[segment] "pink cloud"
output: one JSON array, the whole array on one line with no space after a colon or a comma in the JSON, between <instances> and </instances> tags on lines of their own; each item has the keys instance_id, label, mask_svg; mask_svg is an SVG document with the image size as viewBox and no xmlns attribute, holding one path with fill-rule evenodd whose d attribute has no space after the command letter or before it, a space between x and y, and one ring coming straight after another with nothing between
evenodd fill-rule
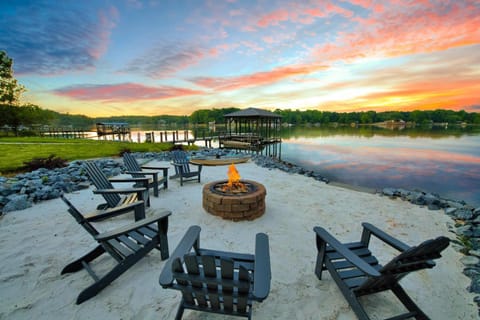
<instances>
[{"instance_id":1,"label":"pink cloud","mask_svg":"<svg viewBox=\"0 0 480 320\"><path fill-rule=\"evenodd\" d=\"M99 12L99 27L98 36L99 38L98 45L89 49L88 52L90 55L96 59L98 59L108 50L108 46L110 42L111 31L116 25L116 23L119 17L119 13L117 9L112 6L105 12Z\"/></svg>"},{"instance_id":2,"label":"pink cloud","mask_svg":"<svg viewBox=\"0 0 480 320\"><path fill-rule=\"evenodd\" d=\"M257 21L257 26L262 27L267 27L271 25L278 25L280 22L287 21L289 17L289 12L285 9L281 9L274 11L267 14L260 18L258 22Z\"/></svg>"},{"instance_id":3,"label":"pink cloud","mask_svg":"<svg viewBox=\"0 0 480 320\"><path fill-rule=\"evenodd\" d=\"M89 85L70 87L58 89L54 92L58 95L63 96L78 100L95 101L93 100L108 101L117 101L126 102L140 100L152 100L165 99L191 95L203 94L202 91L165 86L159 87L153 87L132 83L122 83L124 84L106 85Z\"/></svg>"},{"instance_id":4,"label":"pink cloud","mask_svg":"<svg viewBox=\"0 0 480 320\"><path fill-rule=\"evenodd\" d=\"M304 24L312 24L316 18L324 18L332 15L339 14L348 18L353 17L353 12L331 3L322 1L319 6L306 8L305 5L291 5L287 8L282 8L268 13L260 17L256 23L257 27L265 28L271 26L276 26L283 22L289 21Z\"/></svg>"},{"instance_id":5,"label":"pink cloud","mask_svg":"<svg viewBox=\"0 0 480 320\"><path fill-rule=\"evenodd\" d=\"M423 53L444 50L455 47L480 43L480 7L467 2L456 2L440 6L433 6L429 3L414 2L407 9L403 5L386 11L378 10L371 13L370 17L364 19L358 17L352 18L360 26L350 33L341 33L335 43L329 43L319 46L315 51L315 55L323 61L327 59L331 61L351 59L378 55L390 57L419 53ZM361 3L367 6L366 2L355 1Z\"/></svg>"},{"instance_id":6,"label":"pink cloud","mask_svg":"<svg viewBox=\"0 0 480 320\"><path fill-rule=\"evenodd\" d=\"M191 79L195 84L220 91L242 89L240 88L270 84L289 77L305 75L327 68L325 66L305 65L301 66L296 66L280 67L270 71L261 72L235 77L219 77L215 78L211 77L202 77Z\"/></svg>"}]
</instances>

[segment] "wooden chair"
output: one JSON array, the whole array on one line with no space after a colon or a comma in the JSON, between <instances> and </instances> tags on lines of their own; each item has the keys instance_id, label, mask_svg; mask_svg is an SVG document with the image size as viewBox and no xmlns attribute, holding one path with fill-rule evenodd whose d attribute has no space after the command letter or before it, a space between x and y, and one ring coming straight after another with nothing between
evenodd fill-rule
<instances>
[{"instance_id":1,"label":"wooden chair","mask_svg":"<svg viewBox=\"0 0 480 320\"><path fill-rule=\"evenodd\" d=\"M130 174L135 178L144 178L148 176L152 176L148 180L148 187L153 188L153 192L155 197L159 197L159 186L163 184L163 188L166 189L168 188L168 167L160 167L144 166L140 166L139 164L133 155L129 153L123 153L123 159L126 169L129 170L124 173ZM162 170L163 174L162 176L159 176L159 172L158 170ZM156 170L158 171L145 171L142 169L151 170Z\"/></svg>"},{"instance_id":2,"label":"wooden chair","mask_svg":"<svg viewBox=\"0 0 480 320\"><path fill-rule=\"evenodd\" d=\"M77 305L91 298L97 294L152 250L157 248L161 253L162 260L168 259L169 254L167 234L168 226L168 218L172 213L169 211L164 211L131 224L109 231L103 233L99 233L92 223L99 220L98 215L82 215L73 205L73 204L62 195L61 198L69 207L68 211L85 230L90 233L98 244L95 248L88 253L64 267L61 274L75 272L84 269L93 277L94 283L89 286L80 293L76 301ZM108 254L118 262L111 270L101 277L97 275L89 264L104 253ZM112 217L122 213L117 208L111 209L108 217Z\"/></svg>"},{"instance_id":3,"label":"wooden chair","mask_svg":"<svg viewBox=\"0 0 480 320\"><path fill-rule=\"evenodd\" d=\"M180 290L183 294L175 319L181 319L185 308L186 309L246 317L251 320L252 308L252 301L263 301L269 295L271 276L268 235L261 233L256 234L255 255L210 250L199 248L200 226L191 226L163 268L159 281L162 287Z\"/></svg>"},{"instance_id":4,"label":"wooden chair","mask_svg":"<svg viewBox=\"0 0 480 320\"><path fill-rule=\"evenodd\" d=\"M120 178L108 179L106 175L102 171L93 161L84 161L85 168L91 181L97 189L93 191L93 193L102 195L106 202L98 205L96 210L104 210L110 208L114 208L126 204L130 204L139 201L147 200L146 201L148 207L150 205L148 188L148 178ZM114 182L141 183L144 187L116 188L111 184ZM143 212L141 206L137 206L135 214L137 220L145 217L145 209L143 206ZM123 197L119 196L121 195L126 195Z\"/></svg>"},{"instance_id":5,"label":"wooden chair","mask_svg":"<svg viewBox=\"0 0 480 320\"><path fill-rule=\"evenodd\" d=\"M411 247L387 234L369 223L362 223L363 230L360 242L341 243L323 228L319 227L314 228L316 235L316 244L318 251L315 273L321 281L322 270L328 270L358 318L362 320L370 319L361 304L358 298L362 296L384 291L391 290L406 308L408 312L388 319L406 319L410 318L421 319L429 319L407 294L398 282L410 272L428 268L432 268L436 265L432 260L441 257L440 253L449 246L449 239L443 236L423 242L417 246ZM369 243L372 234L387 244L402 252L382 267L369 250Z\"/></svg>"},{"instance_id":6,"label":"wooden chair","mask_svg":"<svg viewBox=\"0 0 480 320\"><path fill-rule=\"evenodd\" d=\"M171 152L172 158L172 163L175 169L175 174L172 178L180 177L180 185L183 186L183 181L193 180L197 180L200 184L202 165L200 164L191 164L197 166L197 170L195 171L191 170L189 161L186 152L180 150L176 150Z\"/></svg>"}]
</instances>

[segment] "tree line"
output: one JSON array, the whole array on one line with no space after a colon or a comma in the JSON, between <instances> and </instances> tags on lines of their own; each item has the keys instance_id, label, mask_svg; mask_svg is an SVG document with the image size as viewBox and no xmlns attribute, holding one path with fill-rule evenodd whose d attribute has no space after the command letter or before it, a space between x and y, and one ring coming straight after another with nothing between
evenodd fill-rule
<instances>
[{"instance_id":1,"label":"tree line","mask_svg":"<svg viewBox=\"0 0 480 320\"><path fill-rule=\"evenodd\" d=\"M29 103L21 103L21 96L27 89L18 83L14 76L13 67L13 61L5 51L0 51L0 129L13 131L16 136L22 129L29 133L32 128L46 126L57 128L71 127L75 129L89 130L98 122L127 122L132 126L144 126L155 127L164 126L169 127L173 125L187 127L188 125L205 124L211 122L224 123L224 115L241 109L233 107L195 110L190 116L161 115L155 116L126 116L98 117L94 118L81 115L74 115L59 113L51 110L43 109L36 105ZM368 124L382 122L390 120L401 120L419 124L432 123L454 123L465 122L469 124L480 124L480 113L470 113L463 110L459 111L447 110L434 110L405 112L397 111L377 112L373 111L344 113L314 110L301 111L288 109L284 110L277 109L274 112L282 116L282 122L296 125L307 124L326 124L330 123L349 124L353 123L362 124Z\"/></svg>"}]
</instances>

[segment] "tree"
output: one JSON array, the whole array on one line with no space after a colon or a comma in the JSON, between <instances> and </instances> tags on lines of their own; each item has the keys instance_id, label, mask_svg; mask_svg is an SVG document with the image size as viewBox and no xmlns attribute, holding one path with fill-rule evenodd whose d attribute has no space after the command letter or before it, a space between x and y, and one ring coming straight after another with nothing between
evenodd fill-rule
<instances>
[{"instance_id":1,"label":"tree","mask_svg":"<svg viewBox=\"0 0 480 320\"><path fill-rule=\"evenodd\" d=\"M13 60L9 57L5 51L0 51L0 104L18 105L20 98L21 94L25 91L25 88L17 82L13 75Z\"/></svg>"},{"instance_id":2,"label":"tree","mask_svg":"<svg viewBox=\"0 0 480 320\"><path fill-rule=\"evenodd\" d=\"M18 83L14 76L13 69L13 59L10 58L5 51L0 51L0 126L7 126L11 127L16 135L18 135L18 130L21 125L25 126L37 123L46 120L46 114L37 106L30 104L21 105L20 100L21 94L25 91L25 87Z\"/></svg>"}]
</instances>

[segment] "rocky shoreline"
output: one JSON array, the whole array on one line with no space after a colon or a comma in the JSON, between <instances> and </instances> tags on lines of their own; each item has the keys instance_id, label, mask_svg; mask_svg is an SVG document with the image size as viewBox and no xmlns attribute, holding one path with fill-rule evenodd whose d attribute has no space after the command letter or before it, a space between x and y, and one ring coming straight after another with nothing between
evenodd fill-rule
<instances>
[{"instance_id":1,"label":"rocky shoreline","mask_svg":"<svg viewBox=\"0 0 480 320\"><path fill-rule=\"evenodd\" d=\"M417 190L408 190L397 188L385 188L380 191L375 191L381 196L387 196L393 198L398 198L416 205L427 207L431 210L442 211L453 219L446 227L457 236L452 242L454 248L464 254L461 261L464 266L463 273L471 279L471 283L467 290L476 294L474 301L480 308L480 207L476 208L464 202L443 198L439 195ZM57 198L63 193L68 193L90 187L90 183L83 167L83 161L73 161L66 167L53 170L41 169L21 174L11 178L0 177L0 214L25 209L40 201ZM270 170L277 169L293 174L300 174L324 183L331 183L328 179L312 171L306 170L294 164L282 161L269 157L254 155L251 160L258 165ZM120 159L99 159L95 161L107 176L115 176L123 173L126 169ZM148 153L136 153L135 156L144 162L152 160L170 161L170 152ZM216 149L199 151L195 155L224 155L226 151Z\"/></svg>"}]
</instances>

